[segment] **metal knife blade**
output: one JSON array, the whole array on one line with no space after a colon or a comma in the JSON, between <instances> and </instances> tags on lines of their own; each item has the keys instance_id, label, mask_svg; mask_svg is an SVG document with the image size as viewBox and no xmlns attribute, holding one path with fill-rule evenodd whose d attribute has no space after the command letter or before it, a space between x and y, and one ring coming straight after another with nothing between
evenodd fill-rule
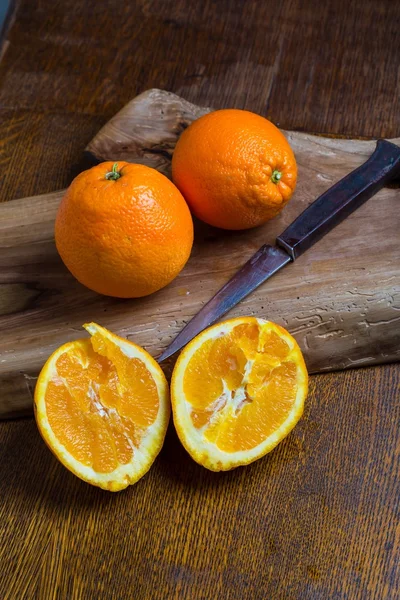
<instances>
[{"instance_id":1,"label":"metal knife blade","mask_svg":"<svg viewBox=\"0 0 400 600\"><path fill-rule=\"evenodd\" d=\"M264 282L292 260L287 252L276 246L263 245L252 257L212 298L191 320L182 330L157 360L161 362L179 350L204 329L211 325Z\"/></svg>"},{"instance_id":2,"label":"metal knife blade","mask_svg":"<svg viewBox=\"0 0 400 600\"><path fill-rule=\"evenodd\" d=\"M293 261L388 183L400 177L400 147L385 140L378 140L375 151L366 162L338 182L307 207L277 239L278 246L263 245L254 255L192 319L158 358L159 363L179 350L204 329L212 324L265 281L289 262Z\"/></svg>"}]
</instances>

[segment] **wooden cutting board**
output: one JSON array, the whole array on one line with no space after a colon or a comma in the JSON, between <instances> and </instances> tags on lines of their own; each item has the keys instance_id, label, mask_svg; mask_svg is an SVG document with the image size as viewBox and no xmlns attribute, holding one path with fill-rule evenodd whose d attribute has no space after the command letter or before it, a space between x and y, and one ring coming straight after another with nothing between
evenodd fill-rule
<instances>
[{"instance_id":1,"label":"wooden cutting board","mask_svg":"<svg viewBox=\"0 0 400 600\"><path fill-rule=\"evenodd\" d=\"M374 150L375 142L326 138L293 132L286 132L299 166L298 186L293 198L281 215L261 228L242 232L223 232L197 222L192 256L182 273L165 289L144 299L120 300L100 296L81 286L68 272L57 255L53 239L53 222L63 191L13 201L0 206L0 417L28 414L32 409L32 396L37 374L49 354L62 343L86 335L81 328L83 322L94 320L145 347L153 356L157 356L195 313L263 243L273 243L277 235L314 199L338 180L363 162ZM304 255L267 282L232 311L230 315L255 315L276 321L289 329L301 345L310 373L393 361L400 359L400 191L394 187L382 190ZM171 93L151 89L134 99L108 123L88 146L87 151L102 160L128 160L153 166L169 176L171 155L179 135L189 123L212 109L197 107ZM170 360L164 365L168 374L173 364Z\"/></svg>"}]
</instances>

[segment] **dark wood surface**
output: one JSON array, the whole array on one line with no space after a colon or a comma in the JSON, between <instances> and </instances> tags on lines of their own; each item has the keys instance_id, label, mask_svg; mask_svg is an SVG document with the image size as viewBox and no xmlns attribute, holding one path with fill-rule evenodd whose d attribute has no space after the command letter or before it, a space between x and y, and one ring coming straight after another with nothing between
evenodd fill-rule
<instances>
[{"instance_id":1,"label":"dark wood surface","mask_svg":"<svg viewBox=\"0 0 400 600\"><path fill-rule=\"evenodd\" d=\"M85 485L60 466L42 442L32 419L0 424L0 508L0 598L5 599L220 599L390 599L399 598L399 419L400 393L399 366L393 365L312 377L305 415L290 436L271 455L249 467L224 474L208 473L189 459L171 427L165 445L151 472L140 483L117 496ZM65 186L83 166L82 149L105 121L136 94L152 86L172 90L199 104L246 107L268 116L283 128L334 134L396 137L400 131L400 102L398 72L400 7L397 2L362 0L347 2L228 0L193 2L186 0L146 0L134 2L25 0L20 6L0 68L0 185L2 200L48 192Z\"/></svg>"}]
</instances>

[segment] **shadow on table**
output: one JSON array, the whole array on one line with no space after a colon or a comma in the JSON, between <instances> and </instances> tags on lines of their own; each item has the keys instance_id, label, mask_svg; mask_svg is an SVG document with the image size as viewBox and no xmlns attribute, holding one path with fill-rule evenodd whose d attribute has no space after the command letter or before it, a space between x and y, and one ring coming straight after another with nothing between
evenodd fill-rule
<instances>
[{"instance_id":1,"label":"shadow on table","mask_svg":"<svg viewBox=\"0 0 400 600\"><path fill-rule=\"evenodd\" d=\"M298 458L301 444L298 437L293 432L270 453L261 459L243 468L239 467L230 471L213 472L196 463L189 455L180 442L172 424L170 423L163 449L157 459L155 467L160 473L164 477L174 484L182 485L194 489L216 488L229 485L240 480L245 476L246 478L259 477L266 479L279 476L280 472L285 469L287 463Z\"/></svg>"},{"instance_id":2,"label":"shadow on table","mask_svg":"<svg viewBox=\"0 0 400 600\"><path fill-rule=\"evenodd\" d=\"M38 508L44 504L54 507L74 503L89 506L96 504L107 505L112 501L113 494L107 493L82 481L66 469L50 451L40 436L34 419L22 419L6 425L12 429L2 447L2 460L0 464L0 493L2 497L11 499L29 502L30 506L38 504Z\"/></svg>"},{"instance_id":3,"label":"shadow on table","mask_svg":"<svg viewBox=\"0 0 400 600\"><path fill-rule=\"evenodd\" d=\"M158 497L162 489L167 494L176 488L185 488L188 492L198 490L205 494L215 489L234 486L244 478L248 479L266 480L280 477L288 462L297 459L299 454L299 438L292 433L270 454L243 469L239 468L226 472L212 472L193 461L181 444L171 423L168 430L164 446L149 473L137 484L117 494L107 492L82 481L64 467L46 446L39 433L34 419L23 419L8 425L11 429L2 449L3 459L0 463L0 493L3 498L11 499L17 503L28 502L31 507L52 509L74 505L79 508L104 507L116 501L116 497L129 494L129 500L135 501L139 497L150 494Z\"/></svg>"}]
</instances>

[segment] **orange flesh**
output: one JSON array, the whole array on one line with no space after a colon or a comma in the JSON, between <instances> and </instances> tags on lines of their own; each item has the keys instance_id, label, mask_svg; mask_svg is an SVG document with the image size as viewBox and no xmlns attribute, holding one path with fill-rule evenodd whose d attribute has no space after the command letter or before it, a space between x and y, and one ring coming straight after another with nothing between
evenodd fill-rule
<instances>
[{"instance_id":1,"label":"orange flesh","mask_svg":"<svg viewBox=\"0 0 400 600\"><path fill-rule=\"evenodd\" d=\"M185 397L190 406L191 418L194 426L198 429L203 428L204 437L223 451L230 452L249 450L262 442L283 424L290 412L297 396L297 364L291 358L291 347L273 330L254 322L239 325L223 336L207 340L192 357L187 366L183 382Z\"/></svg>"},{"instance_id":2,"label":"orange flesh","mask_svg":"<svg viewBox=\"0 0 400 600\"><path fill-rule=\"evenodd\" d=\"M117 345L97 333L89 340L82 340L72 349L59 356L56 362L54 374L47 387L45 397L47 415L50 426L58 440L76 460L100 473L110 473L119 466L132 461L135 451L147 429L156 419L159 407L158 391L153 378L145 365L140 359L127 357Z\"/></svg>"}]
</instances>

